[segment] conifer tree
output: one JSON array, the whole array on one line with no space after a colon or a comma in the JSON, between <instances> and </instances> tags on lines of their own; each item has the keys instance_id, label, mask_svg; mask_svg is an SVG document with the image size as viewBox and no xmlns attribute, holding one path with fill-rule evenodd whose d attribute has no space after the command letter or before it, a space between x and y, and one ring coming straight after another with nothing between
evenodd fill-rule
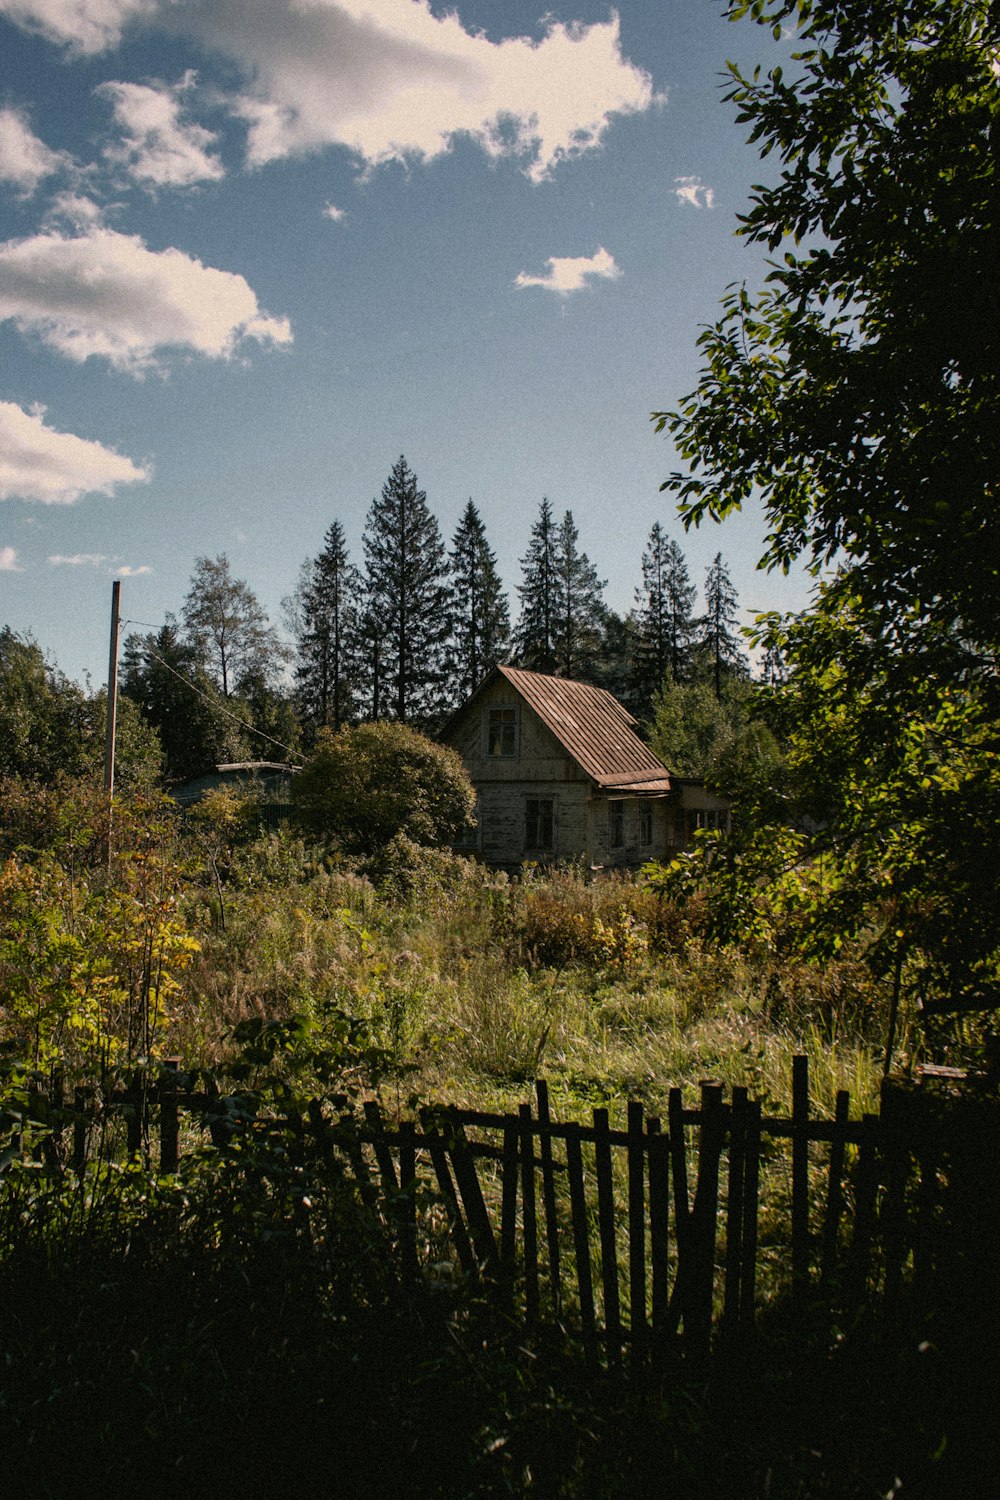
<instances>
[{"instance_id":1,"label":"conifer tree","mask_svg":"<svg viewBox=\"0 0 1000 1500\"><path fill-rule=\"evenodd\" d=\"M452 639L449 657L451 688L459 702L474 691L493 666L504 659L510 642L509 604L497 569L496 556L488 544L485 527L477 508L470 498L454 536L450 556L450 570L452 585Z\"/></svg>"},{"instance_id":2,"label":"conifer tree","mask_svg":"<svg viewBox=\"0 0 1000 1500\"><path fill-rule=\"evenodd\" d=\"M297 589L285 605L296 642L296 694L303 723L311 742L319 728L326 726L336 729L356 716L359 693L358 660L362 585L359 571L350 561L342 524L336 519L326 531L322 552L303 563Z\"/></svg>"},{"instance_id":3,"label":"conifer tree","mask_svg":"<svg viewBox=\"0 0 1000 1500\"><path fill-rule=\"evenodd\" d=\"M676 541L669 539L658 521L651 528L647 548L642 557L642 587L636 591L638 634L637 687L644 704L648 705L668 675L675 684L689 675L689 660L694 624L691 612L696 591L691 583L684 555Z\"/></svg>"},{"instance_id":4,"label":"conifer tree","mask_svg":"<svg viewBox=\"0 0 1000 1500\"><path fill-rule=\"evenodd\" d=\"M521 560L522 580L517 589L521 604L520 615L514 639L517 660L523 667L544 672L552 672L556 664L554 647L556 599L556 565L557 531L549 500L543 496L537 518L532 528L527 552Z\"/></svg>"},{"instance_id":5,"label":"conifer tree","mask_svg":"<svg viewBox=\"0 0 1000 1500\"><path fill-rule=\"evenodd\" d=\"M450 627L445 551L438 524L428 507L425 493L417 488L417 479L401 455L370 508L364 536L366 603L370 623L377 620L377 684L373 699L373 716L387 716L423 727L431 726L446 705L444 656Z\"/></svg>"},{"instance_id":6,"label":"conifer tree","mask_svg":"<svg viewBox=\"0 0 1000 1500\"><path fill-rule=\"evenodd\" d=\"M699 624L699 644L706 660L717 699L721 699L723 678L728 675L744 676L747 669L747 660L735 632L738 621L738 596L720 551L706 571L705 594L706 612Z\"/></svg>"},{"instance_id":7,"label":"conifer tree","mask_svg":"<svg viewBox=\"0 0 1000 1500\"><path fill-rule=\"evenodd\" d=\"M605 611L602 595L606 583L600 580L586 553L579 549L579 533L570 510L566 510L556 535L555 562L555 603L553 645L556 672L565 677L591 678L599 658Z\"/></svg>"}]
</instances>

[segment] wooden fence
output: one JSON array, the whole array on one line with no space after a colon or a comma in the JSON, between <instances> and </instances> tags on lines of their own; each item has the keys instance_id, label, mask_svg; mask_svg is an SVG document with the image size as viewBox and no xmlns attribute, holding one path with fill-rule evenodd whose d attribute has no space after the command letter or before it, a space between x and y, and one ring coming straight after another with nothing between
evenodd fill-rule
<instances>
[{"instance_id":1,"label":"wooden fence","mask_svg":"<svg viewBox=\"0 0 1000 1500\"><path fill-rule=\"evenodd\" d=\"M820 1307L837 1317L891 1316L904 1287L925 1291L954 1256L955 1236L941 1235L942 1203L953 1180L965 1181L974 1200L982 1166L967 1166L966 1131L945 1128L929 1097L901 1087L883 1089L881 1113L851 1119L849 1093L838 1092L833 1118L818 1118L811 1106L807 1058L793 1060L791 1115L767 1115L746 1090L704 1081L696 1104L671 1088L665 1119L647 1114L639 1101L628 1102L622 1128L612 1128L607 1108L594 1108L588 1123L556 1121L545 1081L536 1082L533 1101L508 1114L428 1106L415 1119L392 1121L374 1101L352 1111L344 1099L316 1100L280 1116L255 1114L240 1095L223 1096L212 1083L198 1089L172 1065L106 1089L36 1092L30 1115L53 1126L35 1145L52 1170L83 1173L88 1159L120 1134L114 1149L152 1160L164 1174L177 1171L182 1144L210 1139L220 1151L264 1133L289 1132L302 1161L335 1167L391 1233L404 1277L419 1274L419 1203L431 1198L446 1219L456 1267L466 1277L480 1280L529 1331L542 1325L573 1329L594 1364L658 1362L681 1350L691 1360L704 1360L713 1345L743 1347L753 1334L762 1300L788 1295L792 1305ZM991 1152L998 1135L995 1114L989 1126Z\"/></svg>"}]
</instances>

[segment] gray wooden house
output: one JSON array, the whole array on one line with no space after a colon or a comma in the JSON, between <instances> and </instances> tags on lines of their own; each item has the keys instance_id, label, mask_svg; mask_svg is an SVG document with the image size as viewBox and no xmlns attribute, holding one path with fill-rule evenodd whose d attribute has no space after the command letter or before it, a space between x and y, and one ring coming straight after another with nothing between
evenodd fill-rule
<instances>
[{"instance_id":1,"label":"gray wooden house","mask_svg":"<svg viewBox=\"0 0 1000 1500\"><path fill-rule=\"evenodd\" d=\"M489 864L514 868L526 861L580 860L594 868L624 867L667 857L686 844L697 826L728 827L728 803L691 779L676 779L636 733L636 720L610 692L584 683L499 665L448 722L441 738L461 755L477 793L477 827L465 845Z\"/></svg>"}]
</instances>

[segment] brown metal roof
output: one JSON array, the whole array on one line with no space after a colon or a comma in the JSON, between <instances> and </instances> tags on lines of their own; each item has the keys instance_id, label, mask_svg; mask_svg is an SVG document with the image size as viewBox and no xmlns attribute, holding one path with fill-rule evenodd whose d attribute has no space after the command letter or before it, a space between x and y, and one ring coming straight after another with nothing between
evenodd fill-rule
<instances>
[{"instance_id":1,"label":"brown metal roof","mask_svg":"<svg viewBox=\"0 0 1000 1500\"><path fill-rule=\"evenodd\" d=\"M669 771L633 730L637 721L610 692L584 683L501 665L496 669L519 693L573 758L602 788L626 792L663 794L670 790Z\"/></svg>"}]
</instances>

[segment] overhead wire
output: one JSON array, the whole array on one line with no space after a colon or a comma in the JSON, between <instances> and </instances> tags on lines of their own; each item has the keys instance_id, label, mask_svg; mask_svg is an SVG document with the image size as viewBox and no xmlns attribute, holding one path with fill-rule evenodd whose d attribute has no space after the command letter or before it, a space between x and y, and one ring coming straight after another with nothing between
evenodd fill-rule
<instances>
[{"instance_id":1,"label":"overhead wire","mask_svg":"<svg viewBox=\"0 0 1000 1500\"><path fill-rule=\"evenodd\" d=\"M217 713L239 725L243 730L256 735L281 749L296 763L301 764L301 758L298 752L220 705L216 699L206 693L163 658L145 641L142 646L145 654L150 656L206 703ZM133 619L128 619L122 622L123 626L134 625L153 630L159 629L155 625Z\"/></svg>"}]
</instances>

